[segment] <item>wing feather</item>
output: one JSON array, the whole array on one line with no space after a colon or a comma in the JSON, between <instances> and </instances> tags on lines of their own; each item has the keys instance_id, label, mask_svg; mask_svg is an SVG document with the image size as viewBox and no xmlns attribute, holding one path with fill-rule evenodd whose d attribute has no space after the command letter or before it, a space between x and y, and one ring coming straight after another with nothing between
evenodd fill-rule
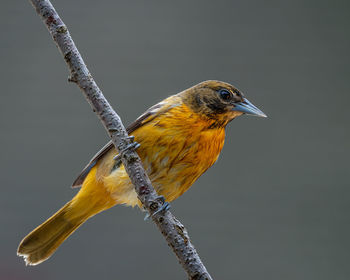
<instances>
[{"instance_id":1,"label":"wing feather","mask_svg":"<svg viewBox=\"0 0 350 280\"><path fill-rule=\"evenodd\" d=\"M129 135L137 129L146 124L161 114L178 105L170 105L166 106L164 102L160 102L150 108L127 127L127 131ZM73 188L80 187L84 181L91 169L97 162L100 159L114 147L113 143L110 140L103 148L99 150L85 167L78 176L75 180L72 185Z\"/></svg>"}]
</instances>

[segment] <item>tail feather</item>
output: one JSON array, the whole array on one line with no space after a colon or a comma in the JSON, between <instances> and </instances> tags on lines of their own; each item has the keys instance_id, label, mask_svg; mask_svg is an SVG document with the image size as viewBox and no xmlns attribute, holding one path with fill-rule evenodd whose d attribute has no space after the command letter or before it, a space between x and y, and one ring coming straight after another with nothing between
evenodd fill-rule
<instances>
[{"instance_id":1,"label":"tail feather","mask_svg":"<svg viewBox=\"0 0 350 280\"><path fill-rule=\"evenodd\" d=\"M66 215L70 208L71 202L69 202L64 206L60 210L44 223L35 229L22 240L18 248L17 255L24 257L25 261L27 265L36 265L48 259L68 236L74 232L89 216L77 218L73 220L66 217Z\"/></svg>"},{"instance_id":2,"label":"tail feather","mask_svg":"<svg viewBox=\"0 0 350 280\"><path fill-rule=\"evenodd\" d=\"M48 220L36 228L23 239L20 244L17 251L18 256L23 256L27 265L36 265L48 259L67 238L83 223L88 219L100 212L110 208L116 205L116 201L110 194L108 190L96 180L96 166L94 166L85 179L83 186L73 199L65 205Z\"/></svg>"}]
</instances>

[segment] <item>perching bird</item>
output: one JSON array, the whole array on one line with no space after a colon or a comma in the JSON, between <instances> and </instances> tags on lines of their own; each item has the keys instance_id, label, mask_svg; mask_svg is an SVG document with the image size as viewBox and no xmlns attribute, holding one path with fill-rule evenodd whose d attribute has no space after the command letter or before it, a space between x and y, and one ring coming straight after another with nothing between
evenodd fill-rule
<instances>
[{"instance_id":1,"label":"perching bird","mask_svg":"<svg viewBox=\"0 0 350 280\"><path fill-rule=\"evenodd\" d=\"M239 90L227 83L216 81L205 81L175 95L169 97L149 109L127 128L129 135L133 135L136 141L141 144L137 151L157 193L164 196L166 202L171 202L180 196L210 167L215 163L224 144L226 124L243 113L263 117L267 116L247 100ZM82 187L76 196L49 219L26 236L19 245L18 254L24 257L26 264L35 265L48 259L68 236L89 218L118 204L143 207L121 162L115 158L117 153L110 141L93 158L73 183L73 187Z\"/></svg>"}]
</instances>

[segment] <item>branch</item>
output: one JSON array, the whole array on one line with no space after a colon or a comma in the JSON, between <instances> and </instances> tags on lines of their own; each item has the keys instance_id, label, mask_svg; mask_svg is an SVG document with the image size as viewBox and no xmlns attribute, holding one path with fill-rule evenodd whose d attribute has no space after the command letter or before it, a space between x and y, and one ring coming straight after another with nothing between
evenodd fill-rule
<instances>
[{"instance_id":1,"label":"branch","mask_svg":"<svg viewBox=\"0 0 350 280\"><path fill-rule=\"evenodd\" d=\"M112 140L115 147L122 156L122 161L126 171L135 187L138 197L148 211L161 232L176 255L188 275L189 279L212 279L205 267L191 242L187 231L181 223L168 211L161 211L153 215L162 206L164 202L154 189L142 165L142 163L137 153L132 149L126 149L128 145L132 143L132 139L128 136L127 132L119 117L105 98L90 73L72 39L67 28L53 7L49 0L30 0L47 27L53 39L64 58L69 68L71 76L68 80L77 84L82 91L93 110L97 114Z\"/></svg>"}]
</instances>

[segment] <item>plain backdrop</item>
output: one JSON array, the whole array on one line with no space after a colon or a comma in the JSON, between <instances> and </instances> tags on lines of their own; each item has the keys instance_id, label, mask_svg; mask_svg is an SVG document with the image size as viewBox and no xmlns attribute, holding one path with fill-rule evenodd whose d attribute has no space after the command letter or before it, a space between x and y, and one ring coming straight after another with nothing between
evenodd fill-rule
<instances>
[{"instance_id":1,"label":"plain backdrop","mask_svg":"<svg viewBox=\"0 0 350 280\"><path fill-rule=\"evenodd\" d=\"M249 99L270 117L266 119L244 116L233 121L227 129L226 143L218 162L196 182L184 196L172 203L172 211L186 226L194 243L209 271L215 279L322 280L344 280L350 278L350 202L349 176L350 138L349 126L350 60L350 1L139 1L55 0L53 4L67 25L89 68L105 95L127 125L149 107L166 97L207 79L217 79L232 83L242 90ZM186 279L183 270L153 223L143 220L144 214L137 209L118 206L91 219L69 238L47 262L35 267L26 267L22 259L16 256L16 249L21 239L69 200L78 191L70 188L72 182L91 157L109 138L76 85L67 82L68 70L45 27L28 1L3 1L0 11L0 80L1 84L0 101L1 156L0 167L0 279L8 280L73 279Z\"/></svg>"}]
</instances>

